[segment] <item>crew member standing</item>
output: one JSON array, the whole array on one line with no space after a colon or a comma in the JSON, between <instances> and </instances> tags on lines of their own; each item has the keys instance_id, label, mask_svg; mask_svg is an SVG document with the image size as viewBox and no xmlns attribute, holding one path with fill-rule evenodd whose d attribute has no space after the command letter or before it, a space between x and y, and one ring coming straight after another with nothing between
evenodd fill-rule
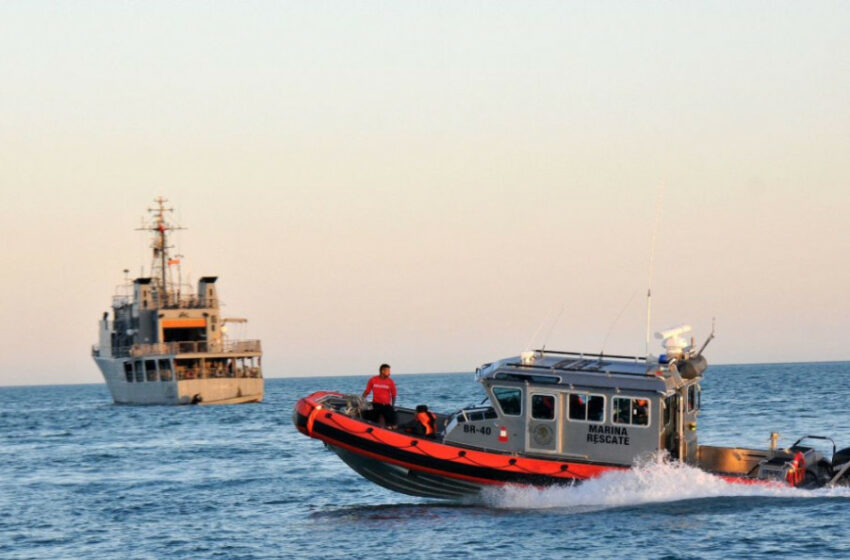
<instances>
[{"instance_id":1,"label":"crew member standing","mask_svg":"<svg viewBox=\"0 0 850 560\"><path fill-rule=\"evenodd\" d=\"M371 390L373 397L372 403L376 418L382 426L386 426L392 428L396 427L396 413L394 408L397 392L394 382L390 379L391 369L388 364L382 364L379 369L379 375L370 378L362 396L366 397Z\"/></svg>"}]
</instances>

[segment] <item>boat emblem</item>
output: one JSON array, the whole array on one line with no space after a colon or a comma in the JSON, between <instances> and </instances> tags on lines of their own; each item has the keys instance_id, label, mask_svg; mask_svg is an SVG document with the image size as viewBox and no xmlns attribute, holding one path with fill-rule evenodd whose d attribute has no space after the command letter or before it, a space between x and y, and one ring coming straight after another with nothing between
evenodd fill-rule
<instances>
[{"instance_id":1,"label":"boat emblem","mask_svg":"<svg viewBox=\"0 0 850 560\"><path fill-rule=\"evenodd\" d=\"M538 445L543 446L551 444L553 436L552 429L548 426L543 424L539 424L534 426L532 430L532 435L534 442Z\"/></svg>"}]
</instances>

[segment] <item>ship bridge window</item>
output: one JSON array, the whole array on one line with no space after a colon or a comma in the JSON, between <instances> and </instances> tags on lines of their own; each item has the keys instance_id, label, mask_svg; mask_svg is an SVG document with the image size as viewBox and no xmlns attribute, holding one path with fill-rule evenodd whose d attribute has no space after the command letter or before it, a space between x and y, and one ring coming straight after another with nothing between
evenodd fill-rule
<instances>
[{"instance_id":1,"label":"ship bridge window","mask_svg":"<svg viewBox=\"0 0 850 560\"><path fill-rule=\"evenodd\" d=\"M133 382L133 369L132 362L128 361L123 364L125 376L127 382Z\"/></svg>"},{"instance_id":2,"label":"ship bridge window","mask_svg":"<svg viewBox=\"0 0 850 560\"><path fill-rule=\"evenodd\" d=\"M134 373L136 382L144 382L144 376L143 363L139 359L134 362Z\"/></svg>"},{"instance_id":3,"label":"ship bridge window","mask_svg":"<svg viewBox=\"0 0 850 560\"><path fill-rule=\"evenodd\" d=\"M648 399L642 398L613 397L613 422L616 424L627 424L641 426L649 426L649 416L650 404Z\"/></svg>"},{"instance_id":4,"label":"ship bridge window","mask_svg":"<svg viewBox=\"0 0 850 560\"><path fill-rule=\"evenodd\" d=\"M145 368L146 380L150 382L156 381L158 380L157 376L156 361L154 360L145 360Z\"/></svg>"},{"instance_id":5,"label":"ship bridge window","mask_svg":"<svg viewBox=\"0 0 850 560\"><path fill-rule=\"evenodd\" d=\"M699 386L695 384L688 387L687 410L689 412L700 409L701 394L701 390Z\"/></svg>"},{"instance_id":6,"label":"ship bridge window","mask_svg":"<svg viewBox=\"0 0 850 560\"><path fill-rule=\"evenodd\" d=\"M169 359L159 359L158 363L160 375L160 380L164 382L167 381L172 381L173 377L170 361Z\"/></svg>"},{"instance_id":7,"label":"ship bridge window","mask_svg":"<svg viewBox=\"0 0 850 560\"><path fill-rule=\"evenodd\" d=\"M493 393L501 408L503 413L506 415L517 416L521 414L522 410L522 391L516 388L498 387L493 387Z\"/></svg>"},{"instance_id":8,"label":"ship bridge window","mask_svg":"<svg viewBox=\"0 0 850 560\"><path fill-rule=\"evenodd\" d=\"M167 343L174 342L198 342L206 340L206 320L203 318L184 318L182 319L166 319L162 321L163 337L163 341Z\"/></svg>"},{"instance_id":9,"label":"ship bridge window","mask_svg":"<svg viewBox=\"0 0 850 560\"><path fill-rule=\"evenodd\" d=\"M601 395L593 395L585 393L570 393L568 400L569 416L570 420L576 421L599 422L604 422L605 397Z\"/></svg>"},{"instance_id":10,"label":"ship bridge window","mask_svg":"<svg viewBox=\"0 0 850 560\"><path fill-rule=\"evenodd\" d=\"M537 394L532 395L531 408L532 417L536 419L552 420L555 416L555 397L551 395L542 395Z\"/></svg>"}]
</instances>

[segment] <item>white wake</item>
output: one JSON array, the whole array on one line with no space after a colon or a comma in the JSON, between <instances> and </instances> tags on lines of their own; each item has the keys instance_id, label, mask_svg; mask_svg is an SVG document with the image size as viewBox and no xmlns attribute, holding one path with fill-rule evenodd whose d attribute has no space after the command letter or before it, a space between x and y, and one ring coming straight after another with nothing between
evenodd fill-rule
<instances>
[{"instance_id":1,"label":"white wake","mask_svg":"<svg viewBox=\"0 0 850 560\"><path fill-rule=\"evenodd\" d=\"M506 509L535 509L562 508L579 511L588 511L644 504L706 498L751 496L788 498L833 497L850 498L850 488L844 487L809 490L796 489L780 484L770 485L733 483L685 464L663 461L652 460L627 470L608 472L597 478L587 480L578 485L541 488L511 485L486 490L483 495L484 503L491 507Z\"/></svg>"}]
</instances>

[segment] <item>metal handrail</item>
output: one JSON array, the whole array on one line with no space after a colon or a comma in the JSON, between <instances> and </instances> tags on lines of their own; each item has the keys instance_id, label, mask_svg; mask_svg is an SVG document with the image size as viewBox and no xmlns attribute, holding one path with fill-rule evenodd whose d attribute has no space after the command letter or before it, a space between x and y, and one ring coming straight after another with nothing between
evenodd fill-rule
<instances>
[{"instance_id":1,"label":"metal handrail","mask_svg":"<svg viewBox=\"0 0 850 560\"><path fill-rule=\"evenodd\" d=\"M200 297L196 295L182 296L178 297L170 295L163 299L166 301L160 301L160 308L164 309L179 308L214 308L219 306L217 298Z\"/></svg>"},{"instance_id":2,"label":"metal handrail","mask_svg":"<svg viewBox=\"0 0 850 560\"><path fill-rule=\"evenodd\" d=\"M170 295L164 298L160 298L155 292L152 296L152 300L155 306L161 309L195 309L214 308L219 307L219 302L218 298L214 298L200 297L196 295L182 295L178 297L175 295ZM122 307L133 303L133 297L124 295L117 295L113 297L112 307Z\"/></svg>"},{"instance_id":3,"label":"metal handrail","mask_svg":"<svg viewBox=\"0 0 850 560\"><path fill-rule=\"evenodd\" d=\"M603 369L589 370L578 368L573 368L562 366L561 367L542 365L530 364L524 364L520 362L504 364L507 366L514 367L520 369L526 368L552 372L560 371L581 373L594 374L604 374L646 377L649 373L629 372Z\"/></svg>"},{"instance_id":4,"label":"metal handrail","mask_svg":"<svg viewBox=\"0 0 850 560\"><path fill-rule=\"evenodd\" d=\"M645 361L648 359L644 356L621 355L613 354L598 353L565 351L559 351L544 349L537 349L533 351L543 354L549 354L573 356L579 357L585 359L605 358L620 359L628 359L638 361Z\"/></svg>"},{"instance_id":5,"label":"metal handrail","mask_svg":"<svg viewBox=\"0 0 850 560\"><path fill-rule=\"evenodd\" d=\"M262 369L258 366L252 366L238 367L230 371L211 368L201 368L197 367L183 368L178 366L175 373L177 381L199 379L228 378L262 378Z\"/></svg>"},{"instance_id":6,"label":"metal handrail","mask_svg":"<svg viewBox=\"0 0 850 560\"><path fill-rule=\"evenodd\" d=\"M262 351L260 340L232 340L221 343L202 341L187 341L163 343L137 344L125 349L119 349L134 357L155 355L197 353L247 353L254 352L258 353Z\"/></svg>"}]
</instances>

